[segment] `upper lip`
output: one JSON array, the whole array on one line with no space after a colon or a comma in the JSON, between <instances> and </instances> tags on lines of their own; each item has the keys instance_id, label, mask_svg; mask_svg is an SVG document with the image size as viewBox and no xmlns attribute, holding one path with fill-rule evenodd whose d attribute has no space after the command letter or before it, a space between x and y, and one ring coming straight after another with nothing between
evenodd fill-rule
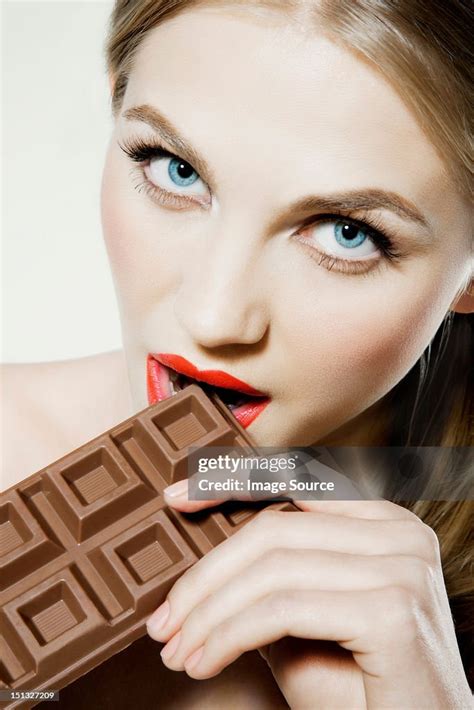
<instances>
[{"instance_id":1,"label":"upper lip","mask_svg":"<svg viewBox=\"0 0 474 710\"><path fill-rule=\"evenodd\" d=\"M194 365L183 357L179 355L166 353L158 353L151 356L162 364L187 377L213 385L218 387L235 390L251 396L265 397L267 395L241 380L223 371L211 369L207 370L200 370Z\"/></svg>"}]
</instances>

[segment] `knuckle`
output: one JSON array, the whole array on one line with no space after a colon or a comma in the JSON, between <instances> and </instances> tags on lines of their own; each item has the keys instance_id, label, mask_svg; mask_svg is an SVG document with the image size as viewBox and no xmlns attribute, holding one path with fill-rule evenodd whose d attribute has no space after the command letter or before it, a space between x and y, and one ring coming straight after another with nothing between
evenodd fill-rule
<instances>
[{"instance_id":1,"label":"knuckle","mask_svg":"<svg viewBox=\"0 0 474 710\"><path fill-rule=\"evenodd\" d=\"M419 518L408 519L401 521L397 521L397 525L402 525L404 530L408 533L411 538L418 538L422 529L423 523Z\"/></svg>"},{"instance_id":2,"label":"knuckle","mask_svg":"<svg viewBox=\"0 0 474 710\"><path fill-rule=\"evenodd\" d=\"M404 512L406 515L406 520L411 522L414 523L418 523L418 524L422 522L421 518L409 507L406 507L406 505L400 504L396 504L397 508L401 508Z\"/></svg>"},{"instance_id":3,"label":"knuckle","mask_svg":"<svg viewBox=\"0 0 474 710\"><path fill-rule=\"evenodd\" d=\"M421 523L422 528L426 546L429 554L430 559L438 560L440 556L440 549L439 540L435 532L431 527L424 523Z\"/></svg>"},{"instance_id":4,"label":"knuckle","mask_svg":"<svg viewBox=\"0 0 474 710\"><path fill-rule=\"evenodd\" d=\"M236 637L235 632L235 628L232 617L221 621L219 625L211 631L206 641L206 647L211 650L214 648L219 649L232 647L235 643Z\"/></svg>"},{"instance_id":5,"label":"knuckle","mask_svg":"<svg viewBox=\"0 0 474 710\"><path fill-rule=\"evenodd\" d=\"M397 508L402 510L404 515L406 516L406 520L407 520L418 523L422 521L414 511L402 504L395 504Z\"/></svg>"},{"instance_id":6,"label":"knuckle","mask_svg":"<svg viewBox=\"0 0 474 710\"><path fill-rule=\"evenodd\" d=\"M203 621L202 610L200 610L198 606L195 610L190 613L184 621L181 630L182 635L188 638L193 638L198 635L202 631L203 625Z\"/></svg>"},{"instance_id":7,"label":"knuckle","mask_svg":"<svg viewBox=\"0 0 474 710\"><path fill-rule=\"evenodd\" d=\"M167 599L170 604L172 608L179 603L182 597L182 593L183 585L182 578L176 581L172 588L167 595Z\"/></svg>"},{"instance_id":8,"label":"knuckle","mask_svg":"<svg viewBox=\"0 0 474 710\"><path fill-rule=\"evenodd\" d=\"M440 549L438 537L432 528L418 518L419 519L405 521L405 524L410 532L410 536L416 541L419 547L422 557L430 561L438 561L440 554Z\"/></svg>"},{"instance_id":9,"label":"knuckle","mask_svg":"<svg viewBox=\"0 0 474 710\"><path fill-rule=\"evenodd\" d=\"M414 595L405 587L394 585L377 591L370 613L364 620L364 632L377 649L384 649L385 653L391 654L394 649L409 648L418 637L418 622L414 600Z\"/></svg>"},{"instance_id":10,"label":"knuckle","mask_svg":"<svg viewBox=\"0 0 474 710\"><path fill-rule=\"evenodd\" d=\"M288 560L288 553L286 549L282 548L273 548L264 552L260 559L256 563L263 572L266 571L277 570L287 564Z\"/></svg>"},{"instance_id":11,"label":"knuckle","mask_svg":"<svg viewBox=\"0 0 474 710\"><path fill-rule=\"evenodd\" d=\"M285 590L283 591L278 591L272 592L266 595L263 600L264 607L271 617L279 620L285 622L288 616L288 613L292 603L293 595L290 591Z\"/></svg>"},{"instance_id":12,"label":"knuckle","mask_svg":"<svg viewBox=\"0 0 474 710\"><path fill-rule=\"evenodd\" d=\"M280 511L268 508L263 510L257 515L257 520L259 517L262 524L269 525L273 525L281 518Z\"/></svg>"},{"instance_id":13,"label":"knuckle","mask_svg":"<svg viewBox=\"0 0 474 710\"><path fill-rule=\"evenodd\" d=\"M409 587L417 592L425 593L433 586L434 578L434 571L432 566L426 559L419 557L409 557L404 563L406 575L406 579L408 580Z\"/></svg>"},{"instance_id":14,"label":"knuckle","mask_svg":"<svg viewBox=\"0 0 474 710\"><path fill-rule=\"evenodd\" d=\"M179 606L185 602L189 595L189 590L194 588L195 582L195 575L194 568L190 569L174 583L172 588L167 595L167 599L171 606Z\"/></svg>"}]
</instances>

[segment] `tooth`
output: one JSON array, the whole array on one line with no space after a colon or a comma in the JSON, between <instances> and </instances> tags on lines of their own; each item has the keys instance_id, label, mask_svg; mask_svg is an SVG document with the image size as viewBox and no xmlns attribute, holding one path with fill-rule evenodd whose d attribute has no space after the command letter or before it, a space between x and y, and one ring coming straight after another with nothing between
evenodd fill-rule
<instances>
[{"instance_id":1,"label":"tooth","mask_svg":"<svg viewBox=\"0 0 474 710\"><path fill-rule=\"evenodd\" d=\"M178 373L170 368L168 368L169 380L171 392L173 395L178 393L181 389L181 388L178 384L179 373Z\"/></svg>"}]
</instances>

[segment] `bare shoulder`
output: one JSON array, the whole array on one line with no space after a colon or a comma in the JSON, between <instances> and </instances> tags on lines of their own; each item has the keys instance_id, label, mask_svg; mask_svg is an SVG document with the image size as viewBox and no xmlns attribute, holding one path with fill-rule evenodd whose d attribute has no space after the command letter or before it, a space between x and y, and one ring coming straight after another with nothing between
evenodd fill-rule
<instances>
[{"instance_id":1,"label":"bare shoulder","mask_svg":"<svg viewBox=\"0 0 474 710\"><path fill-rule=\"evenodd\" d=\"M43 363L5 364L1 366L2 393L1 406L2 453L1 487L6 488L57 459L131 415L132 411L125 361L123 351L114 351L91 356L68 360Z\"/></svg>"}]
</instances>

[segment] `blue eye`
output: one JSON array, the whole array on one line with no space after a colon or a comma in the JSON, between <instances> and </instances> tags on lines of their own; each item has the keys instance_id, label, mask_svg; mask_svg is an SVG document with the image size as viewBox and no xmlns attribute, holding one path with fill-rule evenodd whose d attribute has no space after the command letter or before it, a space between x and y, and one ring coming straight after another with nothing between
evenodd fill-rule
<instances>
[{"instance_id":1,"label":"blue eye","mask_svg":"<svg viewBox=\"0 0 474 710\"><path fill-rule=\"evenodd\" d=\"M309 237L306 241L314 246L318 251L328 255L348 260L375 258L380 255L382 244L378 242L375 232L358 224L354 221L339 219L328 219L311 225L307 232Z\"/></svg>"},{"instance_id":2,"label":"blue eye","mask_svg":"<svg viewBox=\"0 0 474 710\"><path fill-rule=\"evenodd\" d=\"M145 190L152 199L161 205L170 206L178 205L177 200L182 200L181 204L194 202L203 206L209 205L211 201L210 189L190 163L156 143L151 144L141 138L126 140L122 145L119 141L119 146L130 159L141 166L137 172L145 177L145 181L135 186L138 191ZM176 200L172 204L171 200Z\"/></svg>"},{"instance_id":3,"label":"blue eye","mask_svg":"<svg viewBox=\"0 0 474 710\"><path fill-rule=\"evenodd\" d=\"M209 194L209 190L194 168L186 161L176 156L164 155L158 155L151 158L148 165L144 167L144 173L148 180L158 191L179 197L180 195L191 198L206 198Z\"/></svg>"},{"instance_id":4,"label":"blue eye","mask_svg":"<svg viewBox=\"0 0 474 710\"><path fill-rule=\"evenodd\" d=\"M355 224L341 221L334 224L334 234L337 241L342 247L354 248L360 245L367 237L366 231Z\"/></svg>"},{"instance_id":5,"label":"blue eye","mask_svg":"<svg viewBox=\"0 0 474 710\"><path fill-rule=\"evenodd\" d=\"M168 175L175 184L180 187L186 187L193 184L199 177L197 173L190 164L178 158L174 158L169 162L168 169Z\"/></svg>"}]
</instances>

